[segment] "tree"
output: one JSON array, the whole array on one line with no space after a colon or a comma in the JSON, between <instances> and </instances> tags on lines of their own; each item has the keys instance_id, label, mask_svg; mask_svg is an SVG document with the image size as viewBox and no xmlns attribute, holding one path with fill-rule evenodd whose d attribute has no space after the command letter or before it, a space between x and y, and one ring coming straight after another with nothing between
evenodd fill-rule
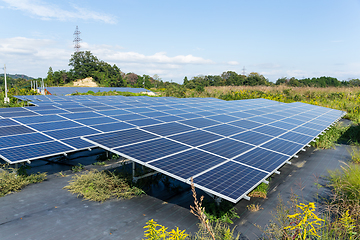
<instances>
[{"instance_id":1,"label":"tree","mask_svg":"<svg viewBox=\"0 0 360 240\"><path fill-rule=\"evenodd\" d=\"M53 84L54 82L54 75L52 67L50 65L48 72L47 71L47 76L46 80L45 80L47 84Z\"/></svg>"}]
</instances>

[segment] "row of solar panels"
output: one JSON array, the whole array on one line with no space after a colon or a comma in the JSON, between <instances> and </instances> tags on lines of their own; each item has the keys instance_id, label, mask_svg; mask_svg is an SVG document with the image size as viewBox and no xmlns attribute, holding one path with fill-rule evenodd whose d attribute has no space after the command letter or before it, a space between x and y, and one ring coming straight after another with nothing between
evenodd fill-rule
<instances>
[{"instance_id":1,"label":"row of solar panels","mask_svg":"<svg viewBox=\"0 0 360 240\"><path fill-rule=\"evenodd\" d=\"M35 107L0 109L0 157L11 163L21 162L98 146L133 160L139 163L185 182L189 183L189 178L193 176L197 187L233 202L237 202L262 181L269 176L335 121L339 119L345 112L299 103L283 104L273 101L262 99L227 101L210 98L196 98L190 99L109 96L109 97L82 96L62 97L50 96L24 96L39 104Z\"/></svg>"},{"instance_id":2,"label":"row of solar panels","mask_svg":"<svg viewBox=\"0 0 360 240\"><path fill-rule=\"evenodd\" d=\"M187 100L193 102L195 101L202 102L206 105L194 105L193 103L191 108L186 105L176 103L178 99L158 98L153 98L145 97L147 104L142 103L144 98L139 98L111 97L96 98L92 97L72 97L60 98L47 96L46 99L50 98L54 100L58 100L56 110L52 105L36 107L16 108L8 108L0 109L0 116L7 119L0 120L1 131L0 132L0 155L7 161L14 163L31 160L64 152L78 151L94 146L80 139L79 137L99 133L119 130L162 123L201 117L204 115L212 115L216 118L222 117L216 111L216 106L210 109L216 112L202 111L200 108L205 108L209 101L213 102L218 100L213 99ZM253 116L251 113L242 112L244 116ZM87 101L90 99L102 100L101 102ZM46 146L46 150L40 151L42 145ZM227 111L234 111L234 109L227 108ZM37 98L45 96L32 96ZM104 108L108 110L96 110Z\"/></svg>"}]
</instances>

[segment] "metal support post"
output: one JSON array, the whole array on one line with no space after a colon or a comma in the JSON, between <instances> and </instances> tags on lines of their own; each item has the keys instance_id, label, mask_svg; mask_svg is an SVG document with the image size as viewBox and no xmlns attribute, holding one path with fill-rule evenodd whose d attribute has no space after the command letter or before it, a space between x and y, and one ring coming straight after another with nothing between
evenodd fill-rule
<instances>
[{"instance_id":1,"label":"metal support post","mask_svg":"<svg viewBox=\"0 0 360 240\"><path fill-rule=\"evenodd\" d=\"M7 95L7 90L8 92L7 87L6 72L6 66L4 63L4 74L5 88L5 94L4 103L9 103L10 101Z\"/></svg>"}]
</instances>

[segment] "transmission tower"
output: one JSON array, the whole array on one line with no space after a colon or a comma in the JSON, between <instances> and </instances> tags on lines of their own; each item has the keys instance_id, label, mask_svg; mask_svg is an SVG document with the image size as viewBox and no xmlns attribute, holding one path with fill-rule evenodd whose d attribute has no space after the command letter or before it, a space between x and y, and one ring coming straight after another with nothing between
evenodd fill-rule
<instances>
[{"instance_id":1,"label":"transmission tower","mask_svg":"<svg viewBox=\"0 0 360 240\"><path fill-rule=\"evenodd\" d=\"M80 47L80 42L82 39L80 37L80 33L82 33L78 30L78 26L76 26L76 29L73 35L74 35L74 40L72 41L76 44L74 46L75 52L79 52L79 50L81 46Z\"/></svg>"},{"instance_id":2,"label":"transmission tower","mask_svg":"<svg viewBox=\"0 0 360 240\"><path fill-rule=\"evenodd\" d=\"M242 75L245 75L245 69L246 71L245 67L245 65L242 70Z\"/></svg>"}]
</instances>

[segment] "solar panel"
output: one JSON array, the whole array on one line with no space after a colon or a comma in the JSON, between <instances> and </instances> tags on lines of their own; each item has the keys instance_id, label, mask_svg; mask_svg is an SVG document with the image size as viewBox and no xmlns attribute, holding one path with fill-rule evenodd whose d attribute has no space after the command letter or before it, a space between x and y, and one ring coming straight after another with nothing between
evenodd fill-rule
<instances>
[{"instance_id":1,"label":"solar panel","mask_svg":"<svg viewBox=\"0 0 360 240\"><path fill-rule=\"evenodd\" d=\"M25 146L10 148L4 149L0 149L0 156L5 159L9 162L11 163L15 163L38 158L39 156L44 157L46 157L60 154L64 152L67 152L75 150L74 149L70 147L60 143L56 141L51 141L53 142L49 142L36 144Z\"/></svg>"},{"instance_id":2,"label":"solar panel","mask_svg":"<svg viewBox=\"0 0 360 240\"><path fill-rule=\"evenodd\" d=\"M225 159L221 158L199 150L195 149L191 149L191 150L174 155L149 163L148 164L153 167L166 172L184 180L189 178L221 163L225 161ZM193 160L196 159L196 161Z\"/></svg>"},{"instance_id":3,"label":"solar panel","mask_svg":"<svg viewBox=\"0 0 360 240\"><path fill-rule=\"evenodd\" d=\"M327 127L342 116L343 112L301 103L283 104L270 100L260 99L229 101L207 98L191 98L185 99L113 96L29 96L33 102L39 103L37 107L17 108L0 110L0 149L3 153L2 157L11 163L85 149L98 146L123 156L180 180L189 183L189 178L193 176L197 187L233 202L236 202L263 180L279 168ZM50 151L37 152L41 145L46 147L45 143L50 144ZM10 157L10 150L19 150L19 154ZM58 150L52 149L56 145L60 146ZM16 119L6 119L12 116Z\"/></svg>"}]
</instances>

